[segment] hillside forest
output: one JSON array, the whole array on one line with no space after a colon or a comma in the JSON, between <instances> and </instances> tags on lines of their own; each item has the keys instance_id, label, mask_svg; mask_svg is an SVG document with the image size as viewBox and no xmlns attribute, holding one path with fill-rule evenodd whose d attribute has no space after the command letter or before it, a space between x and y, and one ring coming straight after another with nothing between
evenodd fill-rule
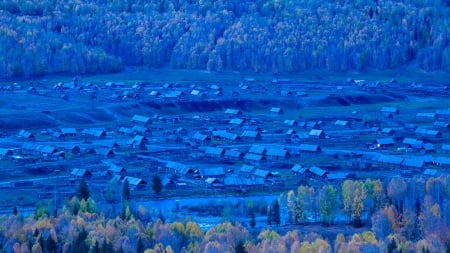
<instances>
[{"instance_id":1,"label":"hillside forest","mask_svg":"<svg viewBox=\"0 0 450 253\"><path fill-rule=\"evenodd\" d=\"M426 71L439 70L450 71L450 48L449 44L450 24L450 0L403 0L399 1L361 0L354 1L276 0L147 0L70 0L0 0L0 78L41 76L54 73L90 74L120 71L129 66L165 67L214 71L224 71L231 70L278 73L295 72L314 69L339 71L375 69L393 69L407 65Z\"/></svg>"},{"instance_id":2,"label":"hillside forest","mask_svg":"<svg viewBox=\"0 0 450 253\"><path fill-rule=\"evenodd\" d=\"M38 252L146 252L349 252L448 252L450 248L450 176L429 178L417 177L409 179L395 178L388 180L347 180L339 184L325 184L317 187L304 185L280 195L278 199L265 205L256 203L251 201L221 208L212 204L197 209L209 208L223 211L223 222L205 231L193 220L185 216L166 222L163 211L156 212L150 208L133 204L132 195L129 201L123 201L123 209L115 213L97 210L96 202L90 197L88 185L80 183L77 196L68 200L62 209L56 209L50 205L46 206L38 205L34 214L26 216L20 213L20 208L14 208L9 216L0 216L0 252L15 253ZM268 220L263 224L256 224L255 215L266 215ZM239 216L246 216L251 222L243 224L233 219ZM304 230L309 227L318 225L322 227L317 233ZM342 228L334 237L321 232Z\"/></svg>"}]
</instances>

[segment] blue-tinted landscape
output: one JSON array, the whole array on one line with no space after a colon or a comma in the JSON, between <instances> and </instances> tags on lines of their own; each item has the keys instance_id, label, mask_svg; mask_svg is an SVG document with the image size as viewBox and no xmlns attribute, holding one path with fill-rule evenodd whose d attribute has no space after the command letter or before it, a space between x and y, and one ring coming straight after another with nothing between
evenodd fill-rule
<instances>
[{"instance_id":1,"label":"blue-tinted landscape","mask_svg":"<svg viewBox=\"0 0 450 253\"><path fill-rule=\"evenodd\" d=\"M0 1L0 252L22 253L29 252L264 252L450 252L450 1L434 1L160 1Z\"/></svg>"}]
</instances>

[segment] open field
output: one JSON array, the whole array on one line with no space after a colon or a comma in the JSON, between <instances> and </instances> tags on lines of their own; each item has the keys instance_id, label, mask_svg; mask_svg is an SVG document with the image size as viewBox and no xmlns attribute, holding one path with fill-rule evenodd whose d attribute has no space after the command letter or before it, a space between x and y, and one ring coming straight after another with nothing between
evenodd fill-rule
<instances>
[{"instance_id":1,"label":"open field","mask_svg":"<svg viewBox=\"0 0 450 253\"><path fill-rule=\"evenodd\" d=\"M445 114L450 104L448 73L435 74L403 72L358 74L346 76L340 74L306 73L302 75L277 76L240 73L211 73L200 71L170 71L134 69L120 74L84 77L76 80L63 76L50 77L44 80L17 80L17 84L4 81L0 87L0 149L1 189L0 208L6 211L14 206L30 206L40 201L59 207L74 194L81 178L85 177L97 202L120 202L120 193L110 188L119 189L126 178L132 183L132 198L143 200L157 197L178 197L222 195L274 193L296 188L300 184L318 185L327 182L339 184L347 178L389 178L399 176L408 177L430 171L436 175L449 173L450 157L445 145L450 144L450 114ZM154 174L163 178L164 188L159 196L152 191L151 183ZM383 107L395 108L399 111L381 112ZM404 142L406 137L416 139L413 144ZM296 164L305 170L293 170ZM428 113L424 118L416 113ZM426 129L432 131L422 132L416 129Z\"/></svg>"}]
</instances>

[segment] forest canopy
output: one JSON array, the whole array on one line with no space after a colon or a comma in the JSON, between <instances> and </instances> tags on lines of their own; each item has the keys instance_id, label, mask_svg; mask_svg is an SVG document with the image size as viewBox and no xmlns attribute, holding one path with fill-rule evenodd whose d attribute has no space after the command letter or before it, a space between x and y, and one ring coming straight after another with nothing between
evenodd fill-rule
<instances>
[{"instance_id":1,"label":"forest canopy","mask_svg":"<svg viewBox=\"0 0 450 253\"><path fill-rule=\"evenodd\" d=\"M268 1L228 0L137 0L99 0L95 1L79 0L64 1L60 0L0 0L0 77L37 76L53 73L93 74L120 71L125 66L167 67L189 69L202 69L212 71L239 70L259 72L294 72L315 69L339 71L374 69L389 69L411 64L425 71L438 70L450 71L450 48L449 44L450 24L450 0L392 1L365 0L353 1L272 0Z\"/></svg>"}]
</instances>

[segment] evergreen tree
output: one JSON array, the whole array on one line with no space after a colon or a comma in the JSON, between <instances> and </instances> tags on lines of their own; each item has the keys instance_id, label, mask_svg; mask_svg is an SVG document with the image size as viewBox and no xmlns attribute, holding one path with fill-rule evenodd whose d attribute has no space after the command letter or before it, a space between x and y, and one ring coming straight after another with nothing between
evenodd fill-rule
<instances>
[{"instance_id":1,"label":"evergreen tree","mask_svg":"<svg viewBox=\"0 0 450 253\"><path fill-rule=\"evenodd\" d=\"M390 242L387 247L387 252L390 253L395 252L393 251L398 248L397 247L395 240L392 238Z\"/></svg>"},{"instance_id":2,"label":"evergreen tree","mask_svg":"<svg viewBox=\"0 0 450 253\"><path fill-rule=\"evenodd\" d=\"M278 200L275 200L273 205L272 212L272 220L278 227L281 223L280 212L280 208Z\"/></svg>"},{"instance_id":3,"label":"evergreen tree","mask_svg":"<svg viewBox=\"0 0 450 253\"><path fill-rule=\"evenodd\" d=\"M143 253L144 251L144 247L141 237L139 237L137 243L137 247L136 252L139 253Z\"/></svg>"},{"instance_id":4,"label":"evergreen tree","mask_svg":"<svg viewBox=\"0 0 450 253\"><path fill-rule=\"evenodd\" d=\"M90 196L90 194L87 183L86 183L85 179L82 179L79 186L77 193L77 195L80 200L83 199L86 201Z\"/></svg>"},{"instance_id":5,"label":"evergreen tree","mask_svg":"<svg viewBox=\"0 0 450 253\"><path fill-rule=\"evenodd\" d=\"M56 241L51 237L53 236L48 236L46 241L45 242L45 247L49 253L56 253L57 251L57 245Z\"/></svg>"},{"instance_id":6,"label":"evergreen tree","mask_svg":"<svg viewBox=\"0 0 450 253\"><path fill-rule=\"evenodd\" d=\"M243 241L239 241L235 247L235 252L238 253L247 253L247 252L244 245Z\"/></svg>"},{"instance_id":7,"label":"evergreen tree","mask_svg":"<svg viewBox=\"0 0 450 253\"><path fill-rule=\"evenodd\" d=\"M131 195L129 182L128 179L126 179L123 186L123 199L128 201L129 200L130 200Z\"/></svg>"},{"instance_id":8,"label":"evergreen tree","mask_svg":"<svg viewBox=\"0 0 450 253\"><path fill-rule=\"evenodd\" d=\"M165 223L165 219L163 215L162 211L160 208L158 215L158 219L159 219L164 223Z\"/></svg>"},{"instance_id":9,"label":"evergreen tree","mask_svg":"<svg viewBox=\"0 0 450 253\"><path fill-rule=\"evenodd\" d=\"M100 252L100 247L98 242L96 239L94 246L92 250L92 253L100 253L101 251Z\"/></svg>"},{"instance_id":10,"label":"evergreen tree","mask_svg":"<svg viewBox=\"0 0 450 253\"><path fill-rule=\"evenodd\" d=\"M152 188L154 192L158 194L159 193L162 191L162 187L163 187L161 179L158 175L154 175L152 181Z\"/></svg>"},{"instance_id":11,"label":"evergreen tree","mask_svg":"<svg viewBox=\"0 0 450 253\"><path fill-rule=\"evenodd\" d=\"M250 224L251 228L255 228L256 225L255 214L253 210L251 213L251 219Z\"/></svg>"},{"instance_id":12,"label":"evergreen tree","mask_svg":"<svg viewBox=\"0 0 450 253\"><path fill-rule=\"evenodd\" d=\"M72 252L75 253L85 253L89 251L89 248L85 240L86 240L87 237L87 233L84 228L79 232L78 236L73 245Z\"/></svg>"}]
</instances>

